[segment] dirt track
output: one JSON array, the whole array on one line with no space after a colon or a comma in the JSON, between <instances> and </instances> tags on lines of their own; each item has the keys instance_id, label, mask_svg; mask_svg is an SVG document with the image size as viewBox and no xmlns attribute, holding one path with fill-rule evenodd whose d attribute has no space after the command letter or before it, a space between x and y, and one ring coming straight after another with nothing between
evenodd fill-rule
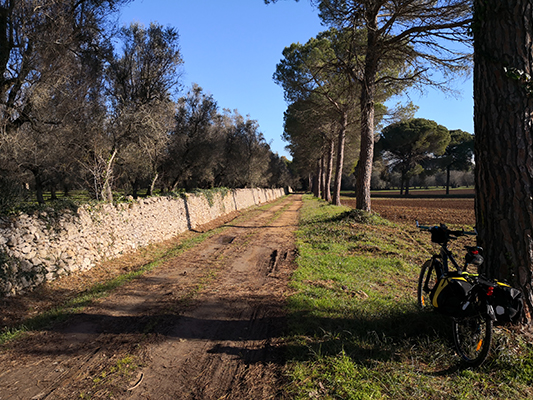
<instances>
[{"instance_id":1,"label":"dirt track","mask_svg":"<svg viewBox=\"0 0 533 400\"><path fill-rule=\"evenodd\" d=\"M36 332L0 350L0 399L187 399L266 399L283 397L279 348L284 327L284 301L288 293L287 282L293 267L294 247L293 233L297 223L302 198L293 194L266 211L253 214L242 223L229 223L226 229L150 273L120 288L111 296L47 331Z\"/></svg>"}]
</instances>

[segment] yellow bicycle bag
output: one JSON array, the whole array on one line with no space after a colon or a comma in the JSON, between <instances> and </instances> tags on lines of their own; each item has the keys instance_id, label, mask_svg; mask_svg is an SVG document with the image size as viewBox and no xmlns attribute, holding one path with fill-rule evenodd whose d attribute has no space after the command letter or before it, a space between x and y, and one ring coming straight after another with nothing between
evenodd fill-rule
<instances>
[{"instance_id":1,"label":"yellow bicycle bag","mask_svg":"<svg viewBox=\"0 0 533 400\"><path fill-rule=\"evenodd\" d=\"M444 314L451 316L459 317L468 313L471 311L471 305L470 301L472 285L468 280L460 276L448 276L439 281L432 294L432 303L436 310Z\"/></svg>"}]
</instances>

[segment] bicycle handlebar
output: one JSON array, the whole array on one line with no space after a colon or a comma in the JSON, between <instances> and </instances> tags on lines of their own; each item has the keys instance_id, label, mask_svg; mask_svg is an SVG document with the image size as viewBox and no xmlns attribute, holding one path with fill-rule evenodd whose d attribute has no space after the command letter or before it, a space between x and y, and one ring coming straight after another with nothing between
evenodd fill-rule
<instances>
[{"instance_id":1,"label":"bicycle handlebar","mask_svg":"<svg viewBox=\"0 0 533 400\"><path fill-rule=\"evenodd\" d=\"M475 236L477 235L477 231L475 229L471 232L463 230L465 229L459 230L451 230L447 228L445 224L442 224L434 226L427 226L419 225L418 221L416 221L416 227L422 230L427 230L431 231L433 229L441 229L445 231L447 235L457 236L461 236L470 235Z\"/></svg>"}]
</instances>

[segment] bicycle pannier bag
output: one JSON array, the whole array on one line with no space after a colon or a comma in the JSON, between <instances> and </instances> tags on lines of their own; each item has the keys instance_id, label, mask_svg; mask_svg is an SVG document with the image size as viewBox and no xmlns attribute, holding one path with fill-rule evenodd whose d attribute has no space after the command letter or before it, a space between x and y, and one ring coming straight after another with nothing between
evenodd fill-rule
<instances>
[{"instance_id":1,"label":"bicycle pannier bag","mask_svg":"<svg viewBox=\"0 0 533 400\"><path fill-rule=\"evenodd\" d=\"M462 277L458 276L448 276L448 277L441 279L434 290L432 298L432 303L436 310L446 315L457 317L460 317L466 315L471 312L472 308L470 300L469 301L472 288L472 284Z\"/></svg>"},{"instance_id":2,"label":"bicycle pannier bag","mask_svg":"<svg viewBox=\"0 0 533 400\"><path fill-rule=\"evenodd\" d=\"M522 292L506 284L496 281L492 296L492 301L491 301L496 317L496 322L501 323L516 322L521 317L523 306Z\"/></svg>"}]
</instances>

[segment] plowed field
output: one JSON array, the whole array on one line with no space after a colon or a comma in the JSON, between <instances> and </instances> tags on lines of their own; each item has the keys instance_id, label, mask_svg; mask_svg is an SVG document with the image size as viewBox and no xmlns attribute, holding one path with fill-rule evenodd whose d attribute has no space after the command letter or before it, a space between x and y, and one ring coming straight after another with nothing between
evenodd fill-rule
<instances>
[{"instance_id":1,"label":"plowed field","mask_svg":"<svg viewBox=\"0 0 533 400\"><path fill-rule=\"evenodd\" d=\"M414 224L416 220L423 225L432 225L443 223L450 225L471 226L475 226L474 202L474 198L372 198L371 202L372 210L378 213L383 217L392 221L401 223ZM355 199L344 198L342 201L343 205L355 208Z\"/></svg>"}]
</instances>

